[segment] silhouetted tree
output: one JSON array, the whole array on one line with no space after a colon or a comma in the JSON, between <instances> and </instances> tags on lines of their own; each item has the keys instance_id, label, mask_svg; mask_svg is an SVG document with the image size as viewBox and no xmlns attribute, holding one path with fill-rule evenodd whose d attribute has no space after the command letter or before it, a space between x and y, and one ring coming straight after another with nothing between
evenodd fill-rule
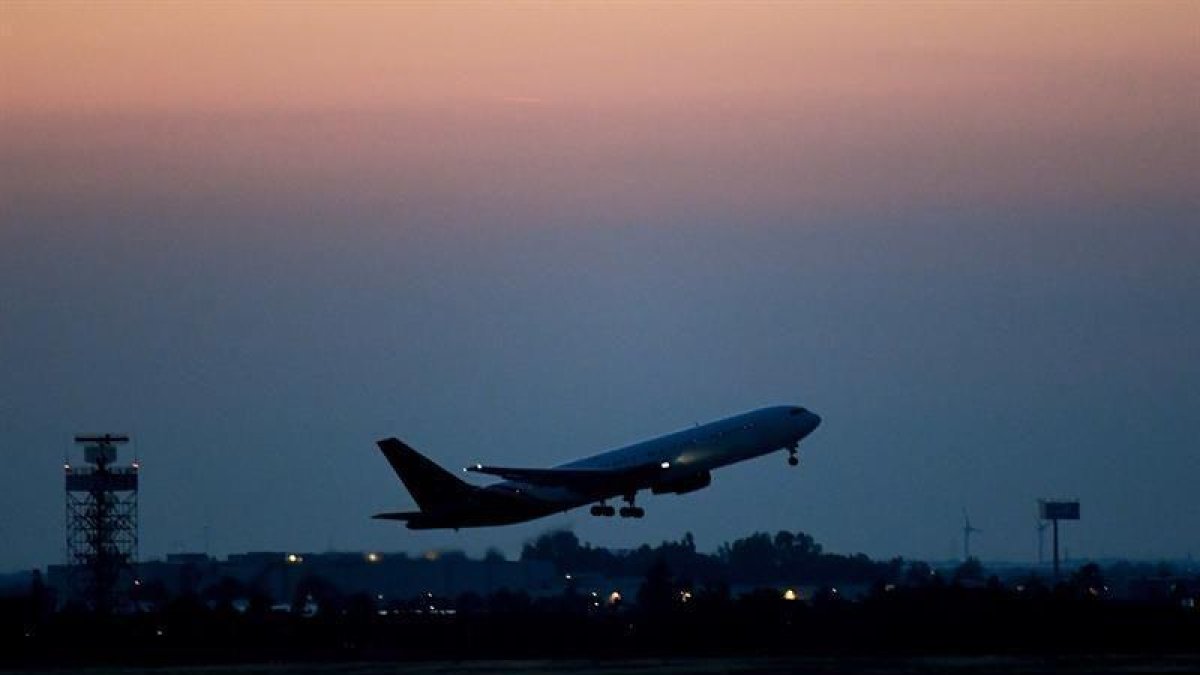
<instances>
[{"instance_id":1,"label":"silhouetted tree","mask_svg":"<svg viewBox=\"0 0 1200 675\"><path fill-rule=\"evenodd\" d=\"M907 585L915 587L923 587L932 583L936 577L935 572L929 564L921 561L913 561L909 566L907 571L904 576L904 580Z\"/></svg>"},{"instance_id":2,"label":"silhouetted tree","mask_svg":"<svg viewBox=\"0 0 1200 675\"><path fill-rule=\"evenodd\" d=\"M302 612L309 600L316 603L321 613L335 613L340 611L342 598L341 593L335 585L324 577L315 575L307 575L297 583L292 602L292 612Z\"/></svg>"},{"instance_id":3,"label":"silhouetted tree","mask_svg":"<svg viewBox=\"0 0 1200 675\"><path fill-rule=\"evenodd\" d=\"M344 612L350 622L354 624L361 624L370 621L375 617L378 610L376 603L375 598L369 594L364 592L358 592L349 596L344 603Z\"/></svg>"},{"instance_id":4,"label":"silhouetted tree","mask_svg":"<svg viewBox=\"0 0 1200 675\"><path fill-rule=\"evenodd\" d=\"M1106 584L1099 565L1095 563L1087 563L1074 572L1070 577L1069 585L1078 596L1086 598L1100 597L1104 594Z\"/></svg>"},{"instance_id":5,"label":"silhouetted tree","mask_svg":"<svg viewBox=\"0 0 1200 675\"><path fill-rule=\"evenodd\" d=\"M572 568L579 557L580 543L577 536L569 530L559 530L540 535L532 542L527 543L522 547L521 560L541 560L553 563L560 572Z\"/></svg>"},{"instance_id":6,"label":"silhouetted tree","mask_svg":"<svg viewBox=\"0 0 1200 675\"><path fill-rule=\"evenodd\" d=\"M676 599L676 592L673 584L669 566L661 559L653 564L648 571L644 581L637 592L637 603L639 609L651 614L662 614L670 611Z\"/></svg>"},{"instance_id":7,"label":"silhouetted tree","mask_svg":"<svg viewBox=\"0 0 1200 675\"><path fill-rule=\"evenodd\" d=\"M954 584L973 583L982 582L984 577L984 568L978 559L974 557L970 557L962 563L955 569L952 579Z\"/></svg>"},{"instance_id":8,"label":"silhouetted tree","mask_svg":"<svg viewBox=\"0 0 1200 675\"><path fill-rule=\"evenodd\" d=\"M510 613L525 612L529 610L532 604L529 594L522 592L516 593L506 589L502 589L488 596L487 605L489 611L497 613Z\"/></svg>"},{"instance_id":9,"label":"silhouetted tree","mask_svg":"<svg viewBox=\"0 0 1200 675\"><path fill-rule=\"evenodd\" d=\"M484 600L479 594L472 591L468 591L458 596L455 603L455 607L459 612L468 613L473 613L481 611L485 608L485 604Z\"/></svg>"},{"instance_id":10,"label":"silhouetted tree","mask_svg":"<svg viewBox=\"0 0 1200 675\"><path fill-rule=\"evenodd\" d=\"M234 611L234 602L248 597L249 593L242 582L229 576L224 576L216 583L204 589L201 595L205 602L211 605L220 612L227 613Z\"/></svg>"},{"instance_id":11,"label":"silhouetted tree","mask_svg":"<svg viewBox=\"0 0 1200 675\"><path fill-rule=\"evenodd\" d=\"M776 576L778 571L776 549L771 536L761 531L723 546L718 550L718 556L734 570L737 578L742 578L756 582L771 580Z\"/></svg>"}]
</instances>

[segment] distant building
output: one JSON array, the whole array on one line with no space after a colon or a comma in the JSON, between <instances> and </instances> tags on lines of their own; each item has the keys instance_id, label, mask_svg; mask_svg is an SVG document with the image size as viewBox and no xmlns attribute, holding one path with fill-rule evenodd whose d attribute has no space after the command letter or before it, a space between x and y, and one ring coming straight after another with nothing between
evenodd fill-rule
<instances>
[{"instance_id":1,"label":"distant building","mask_svg":"<svg viewBox=\"0 0 1200 675\"><path fill-rule=\"evenodd\" d=\"M356 552L318 553L280 552L233 553L223 561L200 553L170 554L165 560L143 562L135 566L138 587L159 589L172 596L187 593L196 593L231 580L248 593L265 595L274 604L293 602L299 583L317 580L344 596L366 594L381 600L403 600L431 594L440 597L454 597L469 592L487 595L503 589L535 595L561 592L562 584L552 565L542 561L475 560L455 553L413 558L401 553ZM67 566L53 565L48 568L48 584L54 588L65 588L69 578Z\"/></svg>"}]
</instances>

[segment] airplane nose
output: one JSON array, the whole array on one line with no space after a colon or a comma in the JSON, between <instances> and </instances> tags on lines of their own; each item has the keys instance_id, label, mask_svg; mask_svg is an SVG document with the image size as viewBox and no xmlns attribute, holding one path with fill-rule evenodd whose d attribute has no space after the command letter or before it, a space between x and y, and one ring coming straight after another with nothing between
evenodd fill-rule
<instances>
[{"instance_id":1,"label":"airplane nose","mask_svg":"<svg viewBox=\"0 0 1200 675\"><path fill-rule=\"evenodd\" d=\"M810 422L809 426L811 431L816 429L822 422L822 418L818 415L810 411L809 414Z\"/></svg>"}]
</instances>

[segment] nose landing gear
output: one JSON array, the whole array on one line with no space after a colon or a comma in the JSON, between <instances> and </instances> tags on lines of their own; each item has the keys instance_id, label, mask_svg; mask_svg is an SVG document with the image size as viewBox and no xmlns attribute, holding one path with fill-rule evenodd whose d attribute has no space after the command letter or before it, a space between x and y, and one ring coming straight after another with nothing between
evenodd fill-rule
<instances>
[{"instance_id":1,"label":"nose landing gear","mask_svg":"<svg viewBox=\"0 0 1200 675\"><path fill-rule=\"evenodd\" d=\"M788 464L794 467L799 464L799 460L797 454L798 445L793 445L788 448L789 456L787 460Z\"/></svg>"}]
</instances>

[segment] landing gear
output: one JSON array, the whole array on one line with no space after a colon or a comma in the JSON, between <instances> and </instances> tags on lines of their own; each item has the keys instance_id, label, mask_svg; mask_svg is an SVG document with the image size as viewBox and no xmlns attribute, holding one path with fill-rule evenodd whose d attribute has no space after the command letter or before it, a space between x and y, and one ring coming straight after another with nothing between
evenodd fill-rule
<instances>
[{"instance_id":1,"label":"landing gear","mask_svg":"<svg viewBox=\"0 0 1200 675\"><path fill-rule=\"evenodd\" d=\"M634 504L636 493L624 495L623 499L628 505L618 509L603 502L590 508L590 512L592 516L603 517L611 517L618 515L623 518L632 518L639 519L645 517L645 509L638 507Z\"/></svg>"},{"instance_id":2,"label":"landing gear","mask_svg":"<svg viewBox=\"0 0 1200 675\"><path fill-rule=\"evenodd\" d=\"M602 504L592 506L590 512L592 516L603 517L611 517L616 515L616 509L612 506L607 505L602 503Z\"/></svg>"},{"instance_id":3,"label":"landing gear","mask_svg":"<svg viewBox=\"0 0 1200 675\"><path fill-rule=\"evenodd\" d=\"M797 454L797 445L793 445L788 448L789 456L787 460L788 464L794 467L799 464L799 460Z\"/></svg>"},{"instance_id":4,"label":"landing gear","mask_svg":"<svg viewBox=\"0 0 1200 675\"><path fill-rule=\"evenodd\" d=\"M636 491L627 494L623 496L624 501L629 505L619 509L619 515L623 518L632 518L639 519L645 516L645 510L633 504L636 496Z\"/></svg>"},{"instance_id":5,"label":"landing gear","mask_svg":"<svg viewBox=\"0 0 1200 675\"><path fill-rule=\"evenodd\" d=\"M630 506L628 507L622 507L619 511L619 515L623 518L632 518L639 519L645 516L645 512L643 508L634 506Z\"/></svg>"}]
</instances>

